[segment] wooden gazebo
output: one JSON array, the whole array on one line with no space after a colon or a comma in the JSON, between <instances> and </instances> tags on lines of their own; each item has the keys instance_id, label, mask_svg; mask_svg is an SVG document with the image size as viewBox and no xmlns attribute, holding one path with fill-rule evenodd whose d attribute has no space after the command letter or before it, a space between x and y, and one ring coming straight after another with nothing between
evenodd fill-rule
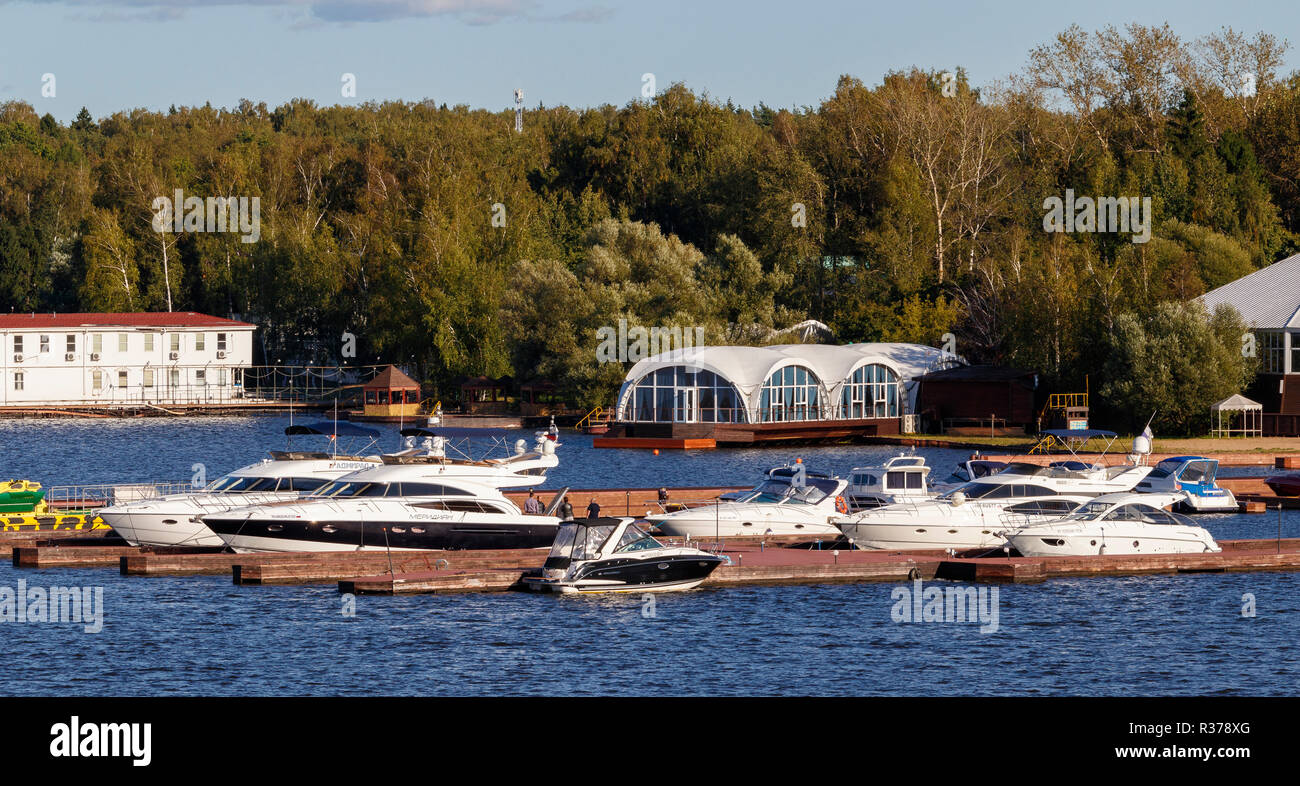
<instances>
[{"instance_id":1,"label":"wooden gazebo","mask_svg":"<svg viewBox=\"0 0 1300 786\"><path fill-rule=\"evenodd\" d=\"M389 365L375 377L363 385L364 413L367 417L412 417L419 415L420 391L418 383L393 365Z\"/></svg>"}]
</instances>

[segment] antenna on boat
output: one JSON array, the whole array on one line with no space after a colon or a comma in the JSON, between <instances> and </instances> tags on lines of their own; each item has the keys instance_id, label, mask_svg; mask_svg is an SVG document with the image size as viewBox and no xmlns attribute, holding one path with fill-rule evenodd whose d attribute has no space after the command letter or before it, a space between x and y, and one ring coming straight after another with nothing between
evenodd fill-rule
<instances>
[{"instance_id":1,"label":"antenna on boat","mask_svg":"<svg viewBox=\"0 0 1300 786\"><path fill-rule=\"evenodd\" d=\"M337 458L338 452L338 434L337 430L338 420L338 413L337 409L338 405L338 401L336 396L334 403L333 414L333 423L332 446L334 458Z\"/></svg>"}]
</instances>

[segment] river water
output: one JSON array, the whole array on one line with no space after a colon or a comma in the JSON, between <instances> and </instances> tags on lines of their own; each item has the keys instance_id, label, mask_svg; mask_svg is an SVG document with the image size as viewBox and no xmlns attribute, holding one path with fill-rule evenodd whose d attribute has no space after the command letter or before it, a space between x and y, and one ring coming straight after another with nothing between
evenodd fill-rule
<instances>
[{"instance_id":1,"label":"river water","mask_svg":"<svg viewBox=\"0 0 1300 786\"><path fill-rule=\"evenodd\" d=\"M880 584L729 588L643 597L556 597L517 593L355 598L355 608L331 586L236 587L225 577L121 578L115 569L18 570L0 565L0 593L24 585L100 588L103 599L102 631L90 633L80 623L0 622L0 640L11 664L0 695L1184 695L1294 695L1300 692L1300 573L1211 574L1058 580L1032 585L981 587L997 622L899 622L900 593L912 585ZM0 421L3 455L0 476L57 484L189 479L200 469L210 479L285 446L286 416L235 418ZM594 450L589 437L565 431L548 488L750 484L769 467L800 457L813 469L845 474L853 466L876 463L897 451L867 446L672 452ZM1197 520L1220 538L1300 536L1300 512L1278 514L1202 516ZM945 476L965 451L918 450ZM381 450L397 448L396 429L382 426Z\"/></svg>"}]
</instances>

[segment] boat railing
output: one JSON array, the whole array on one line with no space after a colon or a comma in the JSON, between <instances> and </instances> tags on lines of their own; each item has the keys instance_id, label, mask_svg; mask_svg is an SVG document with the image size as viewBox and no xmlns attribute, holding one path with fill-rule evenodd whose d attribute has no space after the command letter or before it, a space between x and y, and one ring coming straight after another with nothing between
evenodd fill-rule
<instances>
[{"instance_id":1,"label":"boat railing","mask_svg":"<svg viewBox=\"0 0 1300 786\"><path fill-rule=\"evenodd\" d=\"M46 491L45 500L50 508L65 510L74 509L90 509L151 499L173 494L190 493L200 491L202 487L195 487L192 481L151 481L147 482L78 484L49 486Z\"/></svg>"},{"instance_id":2,"label":"boat railing","mask_svg":"<svg viewBox=\"0 0 1300 786\"><path fill-rule=\"evenodd\" d=\"M709 499L646 500L645 504L654 506L658 508L658 513L667 514L716 505L721 501L720 496Z\"/></svg>"}]
</instances>

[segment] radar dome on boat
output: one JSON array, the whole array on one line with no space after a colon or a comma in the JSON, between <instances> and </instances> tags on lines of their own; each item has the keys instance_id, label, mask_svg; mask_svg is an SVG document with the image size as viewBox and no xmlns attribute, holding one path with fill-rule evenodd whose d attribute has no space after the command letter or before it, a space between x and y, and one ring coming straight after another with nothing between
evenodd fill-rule
<instances>
[{"instance_id":1,"label":"radar dome on boat","mask_svg":"<svg viewBox=\"0 0 1300 786\"><path fill-rule=\"evenodd\" d=\"M1132 446L1132 453L1140 455L1147 455L1151 453L1152 448L1150 439L1144 435L1139 435L1134 438Z\"/></svg>"}]
</instances>

